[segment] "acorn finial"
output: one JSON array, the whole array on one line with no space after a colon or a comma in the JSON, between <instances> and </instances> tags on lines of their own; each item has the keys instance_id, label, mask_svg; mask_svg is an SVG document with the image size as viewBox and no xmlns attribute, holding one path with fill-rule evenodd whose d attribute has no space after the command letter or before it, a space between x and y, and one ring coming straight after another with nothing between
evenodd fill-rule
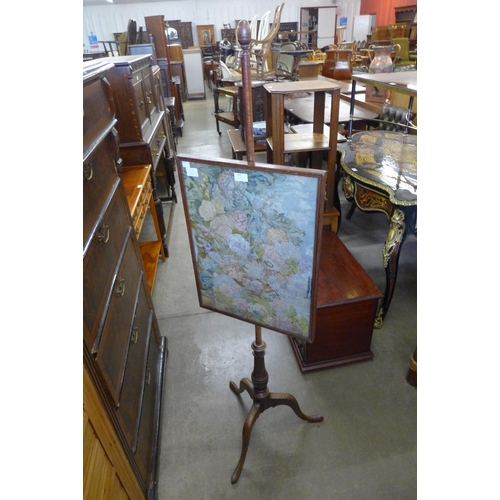
<instances>
[{"instance_id":1,"label":"acorn finial","mask_svg":"<svg viewBox=\"0 0 500 500\"><path fill-rule=\"evenodd\" d=\"M243 47L249 45L251 40L251 29L249 23L245 20L241 20L238 24L237 31L237 35L239 44Z\"/></svg>"}]
</instances>

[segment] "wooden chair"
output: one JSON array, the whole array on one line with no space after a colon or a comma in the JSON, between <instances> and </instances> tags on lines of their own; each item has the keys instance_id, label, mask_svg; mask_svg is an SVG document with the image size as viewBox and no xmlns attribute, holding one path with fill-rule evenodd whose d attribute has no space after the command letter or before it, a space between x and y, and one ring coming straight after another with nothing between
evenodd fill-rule
<instances>
[{"instance_id":1,"label":"wooden chair","mask_svg":"<svg viewBox=\"0 0 500 500\"><path fill-rule=\"evenodd\" d=\"M410 57L409 50L409 38L393 38L394 44L399 44L401 48L399 54L397 58L394 62L395 66L406 66L415 65L416 61Z\"/></svg>"},{"instance_id":2,"label":"wooden chair","mask_svg":"<svg viewBox=\"0 0 500 500\"><path fill-rule=\"evenodd\" d=\"M251 40L249 48L251 62L254 61L255 67L254 69L258 76L258 77L262 78L271 73L268 70L267 60L271 50L271 44L279 32L281 15L284 6L284 2L276 8L272 25L269 29L264 39L256 40ZM260 29L259 29L260 34L266 32ZM262 28L262 20L261 24L260 28Z\"/></svg>"}]
</instances>

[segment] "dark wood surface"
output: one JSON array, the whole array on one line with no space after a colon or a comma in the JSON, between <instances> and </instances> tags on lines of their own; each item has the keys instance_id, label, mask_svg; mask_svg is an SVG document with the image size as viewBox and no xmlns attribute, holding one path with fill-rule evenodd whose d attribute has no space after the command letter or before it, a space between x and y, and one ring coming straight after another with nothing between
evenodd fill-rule
<instances>
[{"instance_id":1,"label":"dark wood surface","mask_svg":"<svg viewBox=\"0 0 500 500\"><path fill-rule=\"evenodd\" d=\"M368 275L334 232L323 232L318 277L318 290L316 320L316 328L314 342L309 344L295 339L290 339L300 370L306 372L372 359L373 355L370 348L375 318L379 301L382 297L381 293Z\"/></svg>"},{"instance_id":2,"label":"dark wood surface","mask_svg":"<svg viewBox=\"0 0 500 500\"><path fill-rule=\"evenodd\" d=\"M110 423L120 442L112 444L119 447L128 461L128 474L135 476L145 499L154 497L156 493L159 437L163 380L167 350L167 339L160 334L138 243L135 234L123 185L117 171L117 138L112 127L115 123L113 102L107 77L114 67L108 61L98 70L90 69L84 64L84 108L83 193L84 202L83 221L84 232L83 249L83 351L84 365L99 396L101 418ZM102 474L97 478L85 478L89 482L102 480ZM84 461L93 459L84 455Z\"/></svg>"},{"instance_id":3,"label":"dark wood surface","mask_svg":"<svg viewBox=\"0 0 500 500\"><path fill-rule=\"evenodd\" d=\"M386 284L383 301L376 318L376 326L381 327L390 305L396 285L400 249L408 235L417 233L417 136L402 133L385 131L367 131L354 134L351 141L338 145L340 153L340 164L343 170L343 190L347 200L355 203L363 212L381 212L385 214L389 222L388 234L382 250L383 263L386 273Z\"/></svg>"},{"instance_id":4,"label":"dark wood surface","mask_svg":"<svg viewBox=\"0 0 500 500\"><path fill-rule=\"evenodd\" d=\"M293 115L302 122L311 123L314 121L314 95L303 95L299 97L288 96L285 100L285 110ZM363 121L378 118L379 113L366 109L356 104L354 111L354 122ZM339 108L338 123L347 123L350 118L350 104L344 100L340 99ZM331 97L328 93L325 98L325 123L330 125L330 115Z\"/></svg>"}]
</instances>

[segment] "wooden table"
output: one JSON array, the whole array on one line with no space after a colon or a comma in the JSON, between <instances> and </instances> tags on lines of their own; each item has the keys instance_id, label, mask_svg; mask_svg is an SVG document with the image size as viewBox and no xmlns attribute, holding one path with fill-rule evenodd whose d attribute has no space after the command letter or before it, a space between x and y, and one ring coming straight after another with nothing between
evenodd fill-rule
<instances>
[{"instance_id":1,"label":"wooden table","mask_svg":"<svg viewBox=\"0 0 500 500\"><path fill-rule=\"evenodd\" d=\"M389 229L383 249L383 263L386 273L386 286L383 300L375 321L375 327L380 328L386 315L393 296L396 282L400 249L408 234L416 234L417 228L417 136L394 132L373 130L354 134L346 143L338 144L338 149L341 153L340 164L343 170L343 190L347 201L354 201L361 210L367 212L383 212L389 220Z\"/></svg>"},{"instance_id":2,"label":"wooden table","mask_svg":"<svg viewBox=\"0 0 500 500\"><path fill-rule=\"evenodd\" d=\"M307 95L300 97L289 97L285 98L285 110L289 113L294 116L300 121L306 123L313 123L314 119L314 95ZM360 106L354 106L354 121L363 121L378 118L379 113L366 109ZM338 123L349 123L350 117L350 103L341 99L339 105L339 110ZM326 124L330 125L329 116L330 118L331 95L326 93L325 100L325 112Z\"/></svg>"},{"instance_id":3,"label":"wooden table","mask_svg":"<svg viewBox=\"0 0 500 500\"><path fill-rule=\"evenodd\" d=\"M409 96L408 111L412 111L413 100L417 95L417 71L403 71L401 72L375 74L360 74L352 75L352 86L351 97L350 112L354 117L355 109L355 96L357 81L367 86L372 86L379 89L391 90ZM352 137L352 125L354 120L349 121L349 130L348 137Z\"/></svg>"}]
</instances>

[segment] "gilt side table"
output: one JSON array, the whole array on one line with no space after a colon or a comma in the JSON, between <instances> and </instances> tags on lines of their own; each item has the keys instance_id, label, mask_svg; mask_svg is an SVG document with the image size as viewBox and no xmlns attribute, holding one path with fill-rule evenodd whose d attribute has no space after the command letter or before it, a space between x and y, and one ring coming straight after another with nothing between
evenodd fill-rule
<instances>
[{"instance_id":1,"label":"gilt side table","mask_svg":"<svg viewBox=\"0 0 500 500\"><path fill-rule=\"evenodd\" d=\"M343 190L347 201L355 201L357 207L364 212L383 212L389 220L389 229L383 249L383 263L386 274L386 284L384 298L375 320L375 328L381 328L393 296L397 275L400 250L407 236L417 232L417 136L398 132L372 130L354 133L351 140L337 145L340 152L340 164L343 170Z\"/></svg>"}]
</instances>

